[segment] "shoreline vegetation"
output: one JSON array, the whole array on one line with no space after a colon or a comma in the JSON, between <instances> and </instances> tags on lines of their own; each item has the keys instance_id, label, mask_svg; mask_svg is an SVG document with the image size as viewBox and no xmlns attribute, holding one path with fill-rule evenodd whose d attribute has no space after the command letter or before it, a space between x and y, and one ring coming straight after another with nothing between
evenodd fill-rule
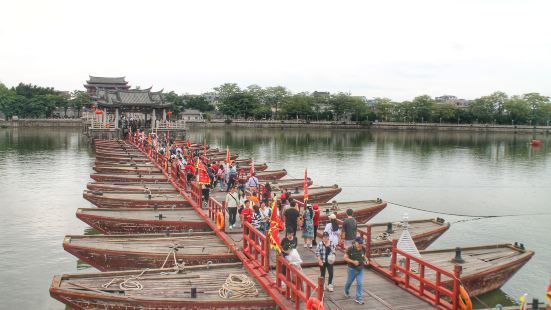
<instances>
[{"instance_id":1,"label":"shoreline vegetation","mask_svg":"<svg viewBox=\"0 0 551 310\"><path fill-rule=\"evenodd\" d=\"M443 123L411 123L389 122L373 122L360 124L353 122L311 121L291 120L282 121L268 120L232 120L231 122L221 119L202 122L187 122L188 128L230 128L234 127L249 128L277 128L281 129L302 128L330 129L349 130L378 130L401 131L460 131L483 132L498 132L521 133L543 134L547 135L551 133L551 126L508 125L492 124L465 124ZM79 119L65 119L51 118L49 119L38 119L0 120L0 128L27 128L46 127L73 128L83 126L85 120Z\"/></svg>"},{"instance_id":2,"label":"shoreline vegetation","mask_svg":"<svg viewBox=\"0 0 551 310\"><path fill-rule=\"evenodd\" d=\"M327 122L337 124L350 123L371 127L378 123L415 124L436 123L465 125L478 124L510 125L514 129L517 125L539 126L549 126L551 122L551 98L534 92L510 96L503 92L497 92L471 100L458 99L453 96L432 97L423 95L401 102L379 97L368 100L365 96L355 96L349 93L309 92L293 93L283 86L263 87L254 84L241 89L236 83L224 83L208 92L198 95L178 94L173 91L164 94L166 101L173 104L172 109L176 115L185 109L196 109L203 113L208 121L221 119L236 123L241 119L258 120L265 123L269 120L282 121L286 123L301 122L308 124ZM77 111L77 117L83 108L91 105L95 102L86 92L79 90L71 92L58 91L52 88L20 83L19 85L9 88L0 82L0 110L8 120L13 117L24 118L47 118L67 116L67 109L71 108Z\"/></svg>"}]
</instances>

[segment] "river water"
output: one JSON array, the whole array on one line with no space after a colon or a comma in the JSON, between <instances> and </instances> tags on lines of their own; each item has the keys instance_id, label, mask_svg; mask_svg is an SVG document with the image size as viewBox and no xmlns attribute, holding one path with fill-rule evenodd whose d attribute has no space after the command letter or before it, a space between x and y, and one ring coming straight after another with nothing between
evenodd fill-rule
<instances>
[{"instance_id":1,"label":"river water","mask_svg":"<svg viewBox=\"0 0 551 310\"><path fill-rule=\"evenodd\" d=\"M337 200L356 200L380 197L391 202L438 212L483 215L540 214L542 215L502 217L454 223L467 218L454 216L441 216L453 223L450 229L430 247L435 248L500 243L522 242L537 254L500 290L481 297L488 305L507 304L526 292L543 300L551 272L551 206L551 137L541 136L543 143L539 148L529 147L530 135L469 133L383 132L326 130L236 129L192 129L189 136L196 141L206 140L209 144L223 148L228 146L243 157L254 157L257 163L266 162L271 169L285 168L291 177L302 178L306 167L315 185L339 184L343 189ZM81 196L92 170L94 153L78 129L0 129L0 297L0 309L64 309L63 305L49 297L48 290L53 274L83 270L76 258L62 250L63 235L84 233L87 226L75 217L76 208L90 205ZM372 221L398 220L407 212L410 219L433 217L438 214L409 209L391 204Z\"/></svg>"}]
</instances>

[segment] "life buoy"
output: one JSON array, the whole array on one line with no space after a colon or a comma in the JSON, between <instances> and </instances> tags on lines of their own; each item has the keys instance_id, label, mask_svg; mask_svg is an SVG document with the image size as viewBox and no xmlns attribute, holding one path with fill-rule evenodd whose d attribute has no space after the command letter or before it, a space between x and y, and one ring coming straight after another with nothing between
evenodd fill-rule
<instances>
[{"instance_id":1,"label":"life buoy","mask_svg":"<svg viewBox=\"0 0 551 310\"><path fill-rule=\"evenodd\" d=\"M223 230L225 227L224 219L224 215L223 213L219 211L216 216L216 224L218 229Z\"/></svg>"},{"instance_id":2,"label":"life buoy","mask_svg":"<svg viewBox=\"0 0 551 310\"><path fill-rule=\"evenodd\" d=\"M310 297L307 302L306 306L306 310L324 310L324 307L320 300L314 297Z\"/></svg>"},{"instance_id":3,"label":"life buoy","mask_svg":"<svg viewBox=\"0 0 551 310\"><path fill-rule=\"evenodd\" d=\"M459 308L462 310L471 310L473 309L471 300L468 293L467 292L463 286L461 285L459 288L459 293L458 300Z\"/></svg>"}]
</instances>

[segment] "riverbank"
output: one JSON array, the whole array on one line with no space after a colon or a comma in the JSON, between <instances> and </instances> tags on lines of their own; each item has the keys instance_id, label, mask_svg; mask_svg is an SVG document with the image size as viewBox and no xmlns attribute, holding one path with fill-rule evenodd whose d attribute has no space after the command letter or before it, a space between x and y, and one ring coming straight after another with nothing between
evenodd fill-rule
<instances>
[{"instance_id":1,"label":"riverbank","mask_svg":"<svg viewBox=\"0 0 551 310\"><path fill-rule=\"evenodd\" d=\"M234 127L255 128L314 128L337 129L363 129L404 131L464 131L487 132L535 133L543 134L547 134L551 133L551 126L506 125L490 124L467 124L423 123L402 123L382 122L363 124L328 122L275 121L268 120L262 121L256 121L234 120L230 123L220 120L213 120L209 122L187 122L188 128L230 128Z\"/></svg>"},{"instance_id":2,"label":"riverbank","mask_svg":"<svg viewBox=\"0 0 551 310\"><path fill-rule=\"evenodd\" d=\"M5 128L30 127L61 127L65 128L80 127L83 125L82 119L21 119L17 120L0 120L0 127Z\"/></svg>"}]
</instances>

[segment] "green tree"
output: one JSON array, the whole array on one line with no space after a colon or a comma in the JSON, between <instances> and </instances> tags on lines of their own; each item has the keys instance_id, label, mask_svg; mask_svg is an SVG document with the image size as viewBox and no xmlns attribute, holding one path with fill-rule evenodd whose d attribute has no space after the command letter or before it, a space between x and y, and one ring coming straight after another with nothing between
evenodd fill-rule
<instances>
[{"instance_id":1,"label":"green tree","mask_svg":"<svg viewBox=\"0 0 551 310\"><path fill-rule=\"evenodd\" d=\"M433 108L433 112L432 113L434 122L440 122L440 119L442 122L446 122L448 123L456 121L459 109L453 104L447 103L443 103L441 104L435 104Z\"/></svg>"},{"instance_id":2,"label":"green tree","mask_svg":"<svg viewBox=\"0 0 551 310\"><path fill-rule=\"evenodd\" d=\"M78 111L77 112L78 117L80 117L82 108L86 105L90 105L94 102L93 101L90 95L85 91L76 90L71 93L71 97L69 101L70 106L71 106Z\"/></svg>"},{"instance_id":3,"label":"green tree","mask_svg":"<svg viewBox=\"0 0 551 310\"><path fill-rule=\"evenodd\" d=\"M226 115L230 116L235 115L239 115L248 118L253 114L253 111L259 104L256 98L251 94L247 92L238 92L222 99L222 102L219 107L219 111Z\"/></svg>"},{"instance_id":4,"label":"green tree","mask_svg":"<svg viewBox=\"0 0 551 310\"><path fill-rule=\"evenodd\" d=\"M386 98L375 98L375 110L376 116L379 120L384 121L388 121L392 120L394 105L391 100L392 99Z\"/></svg>"},{"instance_id":5,"label":"green tree","mask_svg":"<svg viewBox=\"0 0 551 310\"><path fill-rule=\"evenodd\" d=\"M522 95L522 99L526 102L530 110L530 114L529 118L534 125L541 124L546 124L550 117L547 112L549 110L545 107L551 104L549 97L540 95L539 93L529 93Z\"/></svg>"},{"instance_id":6,"label":"green tree","mask_svg":"<svg viewBox=\"0 0 551 310\"><path fill-rule=\"evenodd\" d=\"M173 104L173 109L176 115L177 114L181 112L185 109L185 101L184 96L181 96L174 92L175 91L171 91L165 94L164 95L164 100L168 102Z\"/></svg>"},{"instance_id":7,"label":"green tree","mask_svg":"<svg viewBox=\"0 0 551 310\"><path fill-rule=\"evenodd\" d=\"M432 113L435 103L431 97L427 95L423 95L414 98L410 105L411 116L413 121L420 122L431 121L432 117Z\"/></svg>"},{"instance_id":8,"label":"green tree","mask_svg":"<svg viewBox=\"0 0 551 310\"><path fill-rule=\"evenodd\" d=\"M208 101L205 97L201 96L189 96L185 98L186 105L185 103L186 108L195 109L196 109L202 112L212 111L214 110L214 106L208 102Z\"/></svg>"},{"instance_id":9,"label":"green tree","mask_svg":"<svg viewBox=\"0 0 551 310\"><path fill-rule=\"evenodd\" d=\"M8 89L4 84L0 83L0 111L5 115L6 119L18 114L19 107L15 105L15 101L17 96L13 89Z\"/></svg>"},{"instance_id":10,"label":"green tree","mask_svg":"<svg viewBox=\"0 0 551 310\"><path fill-rule=\"evenodd\" d=\"M225 83L221 85L213 88L214 90L222 101L225 99L242 92L238 85L235 83Z\"/></svg>"},{"instance_id":11,"label":"green tree","mask_svg":"<svg viewBox=\"0 0 551 310\"><path fill-rule=\"evenodd\" d=\"M297 94L287 98L285 102L282 107L283 113L289 118L302 117L310 115L313 115L314 98L310 96L307 96L303 94Z\"/></svg>"},{"instance_id":12,"label":"green tree","mask_svg":"<svg viewBox=\"0 0 551 310\"><path fill-rule=\"evenodd\" d=\"M254 96L258 103L265 103L266 95L266 91L260 86L256 84L254 84L248 86L245 91Z\"/></svg>"},{"instance_id":13,"label":"green tree","mask_svg":"<svg viewBox=\"0 0 551 310\"><path fill-rule=\"evenodd\" d=\"M276 86L272 87L267 87L265 90L265 96L266 104L271 105L269 106L274 107L275 111L274 111L276 120L278 117L278 109L281 104L286 101L288 97L291 96L291 92L284 87L282 86Z\"/></svg>"},{"instance_id":14,"label":"green tree","mask_svg":"<svg viewBox=\"0 0 551 310\"><path fill-rule=\"evenodd\" d=\"M509 120L510 120L515 124L522 124L527 123L531 115L530 107L526 101L520 96L513 96L505 102L504 107L504 111L506 111L508 115Z\"/></svg>"}]
</instances>

